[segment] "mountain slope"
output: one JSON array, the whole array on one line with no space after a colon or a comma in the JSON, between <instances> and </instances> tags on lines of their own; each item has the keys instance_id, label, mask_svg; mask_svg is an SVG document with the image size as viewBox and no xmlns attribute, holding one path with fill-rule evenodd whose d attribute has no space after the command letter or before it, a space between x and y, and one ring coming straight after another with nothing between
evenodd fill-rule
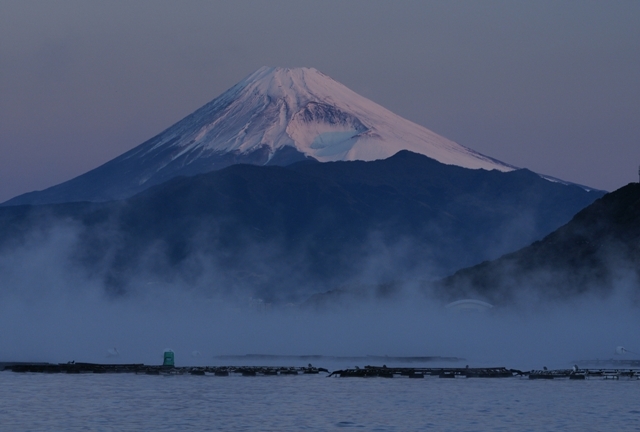
<instances>
[{"instance_id":1,"label":"mountain slope","mask_svg":"<svg viewBox=\"0 0 640 432\"><path fill-rule=\"evenodd\" d=\"M124 198L179 175L193 175L223 168L238 163L261 165L285 165L310 158L319 161L357 160L370 161L388 158L403 149L428 156L442 163L475 169L511 171L513 167L459 145L397 115L361 96L316 70L305 68L289 69L264 67L255 72L212 101L148 141L95 169L59 185L40 191L28 193L9 200L4 205L36 204L78 201L104 201Z\"/></svg>"},{"instance_id":2,"label":"mountain slope","mask_svg":"<svg viewBox=\"0 0 640 432\"><path fill-rule=\"evenodd\" d=\"M451 298L482 296L496 303L512 302L525 292L545 298L564 298L586 292L610 293L614 288L631 289L640 293L640 184L632 183L602 197L580 212L568 223L542 239L523 249L490 262L485 262L470 268L461 270L441 282L440 289L442 294Z\"/></svg>"},{"instance_id":3,"label":"mountain slope","mask_svg":"<svg viewBox=\"0 0 640 432\"><path fill-rule=\"evenodd\" d=\"M196 176L175 178L121 202L83 203L31 206L11 206L0 208L0 249L13 251L32 237L31 233L55 229L56 223L72 224L78 234L69 258L77 272L101 279L111 291L123 292L138 284L180 282L190 286L205 285L210 289L248 290L267 298L325 291L354 281L379 282L442 276L463 267L513 251L541 237L569 220L573 214L602 195L598 192L588 192L578 187L550 182L527 170L505 172L467 169L441 163L422 155L405 151L383 161L301 162L287 167L238 165Z\"/></svg>"}]
</instances>

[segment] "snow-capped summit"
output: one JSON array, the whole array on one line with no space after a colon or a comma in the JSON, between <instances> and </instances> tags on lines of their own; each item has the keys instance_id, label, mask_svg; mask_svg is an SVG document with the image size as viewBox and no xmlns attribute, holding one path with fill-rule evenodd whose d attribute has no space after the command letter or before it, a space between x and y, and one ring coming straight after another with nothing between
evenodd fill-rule
<instances>
[{"instance_id":1,"label":"snow-capped summit","mask_svg":"<svg viewBox=\"0 0 640 432\"><path fill-rule=\"evenodd\" d=\"M373 160L387 158L403 149L426 155L444 163L470 168L498 169L505 172L514 168L482 155L438 135L423 127L402 118L356 93L313 68L275 68L263 67L193 114L164 132L156 142L141 146L133 156L148 155L168 147L180 149L172 159L188 155L186 162L209 154L232 152L246 155L267 146L266 164L278 150L290 147L321 162L343 160Z\"/></svg>"},{"instance_id":2,"label":"snow-capped summit","mask_svg":"<svg viewBox=\"0 0 640 432\"><path fill-rule=\"evenodd\" d=\"M456 165L466 168L509 171L515 168L455 143L399 116L354 92L313 68L278 68L262 67L215 99L151 139L107 163L74 179L40 192L34 192L14 198L4 204L47 203L74 201L101 201L127 197L178 175L191 175L220 169L235 163L284 165L311 157L321 162L345 160L361 160L368 161L387 158L402 150L423 154L445 164Z\"/></svg>"}]
</instances>

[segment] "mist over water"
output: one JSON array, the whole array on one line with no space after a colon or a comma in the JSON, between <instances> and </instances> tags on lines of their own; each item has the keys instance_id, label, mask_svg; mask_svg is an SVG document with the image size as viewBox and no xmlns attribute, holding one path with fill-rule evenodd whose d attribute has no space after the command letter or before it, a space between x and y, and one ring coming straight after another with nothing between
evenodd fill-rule
<instances>
[{"instance_id":1,"label":"mist over water","mask_svg":"<svg viewBox=\"0 0 640 432\"><path fill-rule=\"evenodd\" d=\"M179 278L164 282L156 278L152 283L142 272L130 285L131 289L124 294L113 296L99 278L75 266L70 258L78 234L72 225L63 225L49 231L34 234L21 246L2 250L0 256L0 361L134 363L160 364L164 348L175 350L177 366L238 363L222 356L253 354L284 355L315 355L345 357L372 356L437 356L462 358L460 366L503 366L525 370L546 367L567 368L578 360L628 358L615 355L615 347L622 345L633 351L640 349L637 334L640 323L640 314L626 291L631 284L622 277L613 295L584 295L573 300L552 303L538 299L521 286L522 300L510 306L495 307L486 313L465 313L448 310L443 302L427 294L415 283L409 282L384 295L371 290L352 297L337 297L319 307L310 307L299 302L270 303L247 290L212 289L219 283L215 276L224 269L211 269L193 285ZM390 256L372 254L368 271L363 273L363 283L374 283L376 277L391 279ZM354 367L352 363L325 365L314 362L315 367ZM283 359L279 363L291 363L299 360Z\"/></svg>"}]
</instances>

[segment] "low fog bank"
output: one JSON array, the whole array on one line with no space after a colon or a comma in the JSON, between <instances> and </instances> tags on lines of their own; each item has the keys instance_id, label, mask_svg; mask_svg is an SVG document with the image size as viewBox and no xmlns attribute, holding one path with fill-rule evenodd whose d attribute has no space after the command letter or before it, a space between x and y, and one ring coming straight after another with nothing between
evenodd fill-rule
<instances>
[{"instance_id":1,"label":"low fog bank","mask_svg":"<svg viewBox=\"0 0 640 432\"><path fill-rule=\"evenodd\" d=\"M439 298L453 301L462 298L478 298L493 304L531 310L548 308L552 304L569 304L589 298L609 301L609 298L623 297L627 306L640 309L640 272L636 260L637 252L625 254L625 246L603 248L591 257L585 258L585 263L574 259L569 266L560 260L545 257L545 261L524 263L520 257L526 249L505 256L495 261L485 262L473 267L460 270L453 275L429 284L433 294Z\"/></svg>"},{"instance_id":2,"label":"low fog bank","mask_svg":"<svg viewBox=\"0 0 640 432\"><path fill-rule=\"evenodd\" d=\"M338 306L324 311L303 310L295 306L257 307L249 302L243 305L186 293L163 291L114 300L106 298L94 287L85 287L83 292L59 290L37 296L3 296L0 311L0 324L3 330L0 335L1 361L36 361L59 362L73 361L159 364L164 348L174 349L178 365L208 365L226 363L238 363L239 359L225 360L218 357L244 354L354 356L439 356L464 358L467 364L502 366L517 368L566 367L578 359L613 359L615 346L622 345L633 351L638 343L637 330L640 320L638 311L627 306L622 298L611 298L605 302L595 299L528 312L504 309L481 313L466 313L447 310L442 304L408 292L389 301L368 300L347 308Z\"/></svg>"},{"instance_id":3,"label":"low fog bank","mask_svg":"<svg viewBox=\"0 0 640 432\"><path fill-rule=\"evenodd\" d=\"M255 353L274 355L375 356L447 356L465 358L467 364L503 366L518 368L566 367L576 359L606 359L614 357L615 346L622 345L637 351L637 329L640 322L638 311L628 307L623 298L583 300L574 304L556 305L546 310L529 311L501 309L483 313L464 313L447 310L443 304L414 293L404 293L386 301L371 299L345 307L339 305L322 311L302 309L294 305L269 306L249 299L243 303L172 290L151 291L117 299L105 297L98 287L85 285L81 290L61 287L38 295L3 295L0 310L1 361L36 361L59 362L73 361L159 364L164 348L174 349L178 365L238 364L239 360L224 360L217 357ZM115 347L119 355L113 357Z\"/></svg>"},{"instance_id":4,"label":"low fog bank","mask_svg":"<svg viewBox=\"0 0 640 432\"><path fill-rule=\"evenodd\" d=\"M300 296L294 301L273 302L239 286L224 286L224 269L202 265L197 280L179 276L166 281L142 272L130 282L128 291L115 295L104 285L103 278L77 267L71 256L79 234L72 224L33 236L18 248L4 249L0 255L0 361L134 363L160 364L164 348L175 350L177 365L209 365L242 362L225 356L256 354L296 356L313 355L344 357L382 356L429 356L458 357L471 366L503 366L522 369L571 366L574 360L624 358L613 354L619 344L637 352L640 348L637 332L640 322L640 311L630 300L628 281L621 278L613 294L587 294L560 302L548 302L519 286L523 294L519 302L482 313L457 312L446 308L446 302L432 295L417 278L423 268L410 275L394 273L395 260L407 249L399 242L394 250L373 242L359 278L348 282L343 295L327 296L322 303L309 301L309 296ZM301 359L270 360L299 367L311 362L316 366L332 366ZM282 280L287 281L287 264L281 263ZM356 366L336 361L334 367ZM296 286L305 282L291 274Z\"/></svg>"}]
</instances>

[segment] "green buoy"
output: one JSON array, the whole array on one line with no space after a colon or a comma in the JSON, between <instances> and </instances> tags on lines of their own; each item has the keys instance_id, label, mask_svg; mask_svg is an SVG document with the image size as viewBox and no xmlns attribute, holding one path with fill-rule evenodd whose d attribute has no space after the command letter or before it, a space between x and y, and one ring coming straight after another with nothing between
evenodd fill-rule
<instances>
[{"instance_id":1,"label":"green buoy","mask_svg":"<svg viewBox=\"0 0 640 432\"><path fill-rule=\"evenodd\" d=\"M174 353L172 350L168 349L164 351L163 362L163 366L168 367L174 367Z\"/></svg>"}]
</instances>

